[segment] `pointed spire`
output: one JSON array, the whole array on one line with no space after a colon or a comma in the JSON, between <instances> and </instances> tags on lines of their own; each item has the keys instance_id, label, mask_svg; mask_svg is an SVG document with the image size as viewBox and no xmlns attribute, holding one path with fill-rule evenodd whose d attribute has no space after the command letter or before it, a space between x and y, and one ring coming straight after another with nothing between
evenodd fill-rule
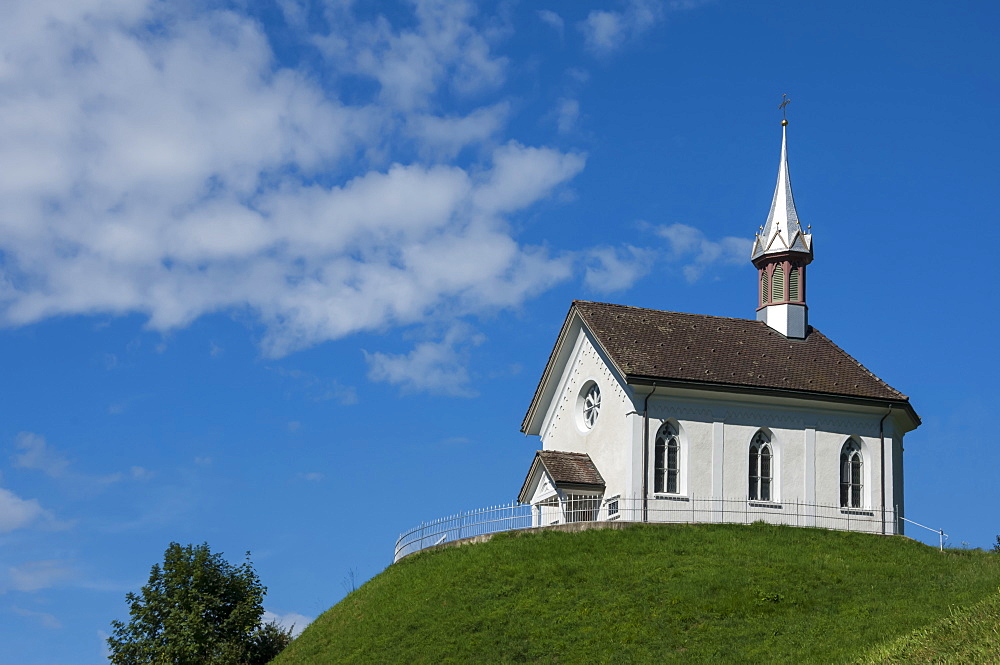
<instances>
[{"instance_id":1,"label":"pointed spire","mask_svg":"<svg viewBox=\"0 0 1000 665\"><path fill-rule=\"evenodd\" d=\"M812 255L811 233L804 233L800 224L794 202L788 168L786 139L787 119L782 119L782 138L781 153L776 186L767 220L763 228L757 235L753 246L751 259L755 261L758 257L768 254L783 252L800 252Z\"/></svg>"},{"instance_id":2,"label":"pointed spire","mask_svg":"<svg viewBox=\"0 0 1000 665\"><path fill-rule=\"evenodd\" d=\"M757 319L789 338L804 339L808 332L808 308L806 304L806 267L813 260L812 233L802 231L793 197L787 159L787 119L782 119L782 142L777 181L770 210L766 222L756 235L752 253L752 262L758 270L758 296ZM780 109L784 112L789 100L784 94Z\"/></svg>"}]
</instances>

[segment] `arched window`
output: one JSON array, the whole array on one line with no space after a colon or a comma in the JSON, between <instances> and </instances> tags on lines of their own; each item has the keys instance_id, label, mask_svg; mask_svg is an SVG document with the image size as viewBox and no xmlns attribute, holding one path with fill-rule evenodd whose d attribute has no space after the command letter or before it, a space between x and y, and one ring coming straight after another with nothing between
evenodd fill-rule
<instances>
[{"instance_id":1,"label":"arched window","mask_svg":"<svg viewBox=\"0 0 1000 665\"><path fill-rule=\"evenodd\" d=\"M785 275L783 266L779 265L775 267L772 277L771 290L771 302L781 302L785 300L784 291L784 279Z\"/></svg>"},{"instance_id":2,"label":"arched window","mask_svg":"<svg viewBox=\"0 0 1000 665\"><path fill-rule=\"evenodd\" d=\"M764 305L769 302L769 285L768 276L766 268L761 271L761 304Z\"/></svg>"},{"instance_id":3,"label":"arched window","mask_svg":"<svg viewBox=\"0 0 1000 665\"><path fill-rule=\"evenodd\" d=\"M680 450L679 439L676 427L670 423L664 423L658 430L655 441L654 468L654 493L679 493L679 476Z\"/></svg>"},{"instance_id":4,"label":"arched window","mask_svg":"<svg viewBox=\"0 0 1000 665\"><path fill-rule=\"evenodd\" d=\"M791 269L789 276L789 283L788 287L789 293L788 297L789 301L797 301L801 300L800 293L800 269L796 267Z\"/></svg>"},{"instance_id":5,"label":"arched window","mask_svg":"<svg viewBox=\"0 0 1000 665\"><path fill-rule=\"evenodd\" d=\"M772 501L773 464L773 457L770 442L770 438L764 431L759 431L752 440L749 451L749 485L748 496L750 500Z\"/></svg>"},{"instance_id":6,"label":"arched window","mask_svg":"<svg viewBox=\"0 0 1000 665\"><path fill-rule=\"evenodd\" d=\"M840 459L840 503L842 507L853 508L861 508L863 499L863 456L859 443L853 439L849 439L842 448Z\"/></svg>"}]
</instances>

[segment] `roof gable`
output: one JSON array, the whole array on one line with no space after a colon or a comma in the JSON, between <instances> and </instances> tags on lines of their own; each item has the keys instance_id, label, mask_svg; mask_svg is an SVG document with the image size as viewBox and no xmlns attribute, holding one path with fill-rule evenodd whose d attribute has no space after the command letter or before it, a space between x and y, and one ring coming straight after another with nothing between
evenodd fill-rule
<instances>
[{"instance_id":1,"label":"roof gable","mask_svg":"<svg viewBox=\"0 0 1000 665\"><path fill-rule=\"evenodd\" d=\"M571 306L547 361L543 373L523 422L521 431L531 434L541 434L550 421L553 411L559 400L565 395L566 385L575 366L581 359L581 355L592 349L600 358L601 365L607 369L613 380L625 390L626 386L625 377L617 369L593 334L584 324L575 308Z\"/></svg>"}]
</instances>

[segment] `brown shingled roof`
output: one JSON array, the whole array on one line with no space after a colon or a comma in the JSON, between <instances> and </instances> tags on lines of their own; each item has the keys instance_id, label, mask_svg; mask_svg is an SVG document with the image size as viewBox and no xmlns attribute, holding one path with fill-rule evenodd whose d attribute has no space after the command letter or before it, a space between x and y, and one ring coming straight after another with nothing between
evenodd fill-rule
<instances>
[{"instance_id":1,"label":"brown shingled roof","mask_svg":"<svg viewBox=\"0 0 1000 665\"><path fill-rule=\"evenodd\" d=\"M575 452L568 452L549 450L543 450L536 453L538 458L553 481L556 485L591 485L604 488L605 482L588 454Z\"/></svg>"},{"instance_id":2,"label":"brown shingled roof","mask_svg":"<svg viewBox=\"0 0 1000 665\"><path fill-rule=\"evenodd\" d=\"M526 502L530 500L529 489L534 489L531 485L532 480L539 472L539 464L552 480L556 487L563 489L575 489L594 491L603 490L605 486L604 480L588 454L583 453L548 450L537 451L518 495L518 501Z\"/></svg>"},{"instance_id":3,"label":"brown shingled roof","mask_svg":"<svg viewBox=\"0 0 1000 665\"><path fill-rule=\"evenodd\" d=\"M575 300L573 306L618 368L630 380L657 379L769 389L799 391L900 402L908 401L907 396L889 386L817 330L811 327L804 340L787 338L760 321L681 313Z\"/></svg>"}]
</instances>

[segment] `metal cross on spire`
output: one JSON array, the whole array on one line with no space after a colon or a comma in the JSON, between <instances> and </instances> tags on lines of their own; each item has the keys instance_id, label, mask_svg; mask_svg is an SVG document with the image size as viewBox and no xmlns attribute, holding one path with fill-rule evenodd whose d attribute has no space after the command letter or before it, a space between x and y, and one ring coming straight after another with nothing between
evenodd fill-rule
<instances>
[{"instance_id":1,"label":"metal cross on spire","mask_svg":"<svg viewBox=\"0 0 1000 665\"><path fill-rule=\"evenodd\" d=\"M788 123L786 115L786 107L791 101L787 94L783 93L782 96L783 99L781 103L778 108L782 111L783 116L782 125L786 127Z\"/></svg>"}]
</instances>

